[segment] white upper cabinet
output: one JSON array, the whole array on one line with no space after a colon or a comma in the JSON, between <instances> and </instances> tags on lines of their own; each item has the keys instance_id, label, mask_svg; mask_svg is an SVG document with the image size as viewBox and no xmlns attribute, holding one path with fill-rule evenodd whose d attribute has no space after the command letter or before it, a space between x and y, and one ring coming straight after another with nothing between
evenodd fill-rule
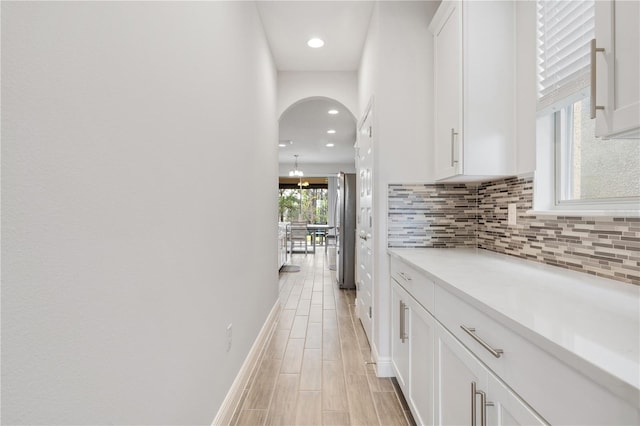
<instances>
[{"instance_id":1,"label":"white upper cabinet","mask_svg":"<svg viewBox=\"0 0 640 426\"><path fill-rule=\"evenodd\" d=\"M606 1L595 1L595 30L596 40L595 47L599 50L591 55L595 55L595 64L592 64L592 74L595 70L596 96L595 103L599 108L591 113L596 117L596 137L631 136L638 137L640 133L640 1Z\"/></svg>"},{"instance_id":2,"label":"white upper cabinet","mask_svg":"<svg viewBox=\"0 0 640 426\"><path fill-rule=\"evenodd\" d=\"M432 22L431 30L434 34L434 41L435 115L435 171L437 179L462 174L462 163L460 159L460 149L462 122L462 21L461 2L452 2L442 4Z\"/></svg>"},{"instance_id":3,"label":"white upper cabinet","mask_svg":"<svg viewBox=\"0 0 640 426\"><path fill-rule=\"evenodd\" d=\"M485 177L515 174L515 15L514 2L498 1L445 1L441 3L430 25L430 30L434 36L435 117L435 177L439 180L476 180Z\"/></svg>"}]
</instances>

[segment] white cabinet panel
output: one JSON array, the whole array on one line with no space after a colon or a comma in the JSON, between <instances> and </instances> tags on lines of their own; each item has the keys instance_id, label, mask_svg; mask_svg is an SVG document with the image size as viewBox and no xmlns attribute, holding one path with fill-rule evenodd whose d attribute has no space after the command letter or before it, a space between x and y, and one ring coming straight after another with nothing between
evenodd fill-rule
<instances>
[{"instance_id":1,"label":"white cabinet panel","mask_svg":"<svg viewBox=\"0 0 640 426\"><path fill-rule=\"evenodd\" d=\"M432 21L430 29L434 36L435 127L434 138L436 179L465 181L486 177L514 174L515 169L515 111L515 15L514 2L498 1L475 1L443 0Z\"/></svg>"},{"instance_id":2,"label":"white cabinet panel","mask_svg":"<svg viewBox=\"0 0 640 426\"><path fill-rule=\"evenodd\" d=\"M624 136L630 132L636 137L640 137L640 1L618 1L602 0L595 3L596 27L596 46L605 50L596 54L596 104L605 108L596 111L596 135L605 137L619 135Z\"/></svg>"},{"instance_id":3,"label":"white cabinet panel","mask_svg":"<svg viewBox=\"0 0 640 426\"><path fill-rule=\"evenodd\" d=\"M419 424L434 425L434 359L435 319L411 298L410 305L410 321L411 327L409 339L410 343L410 388L409 397L415 420Z\"/></svg>"},{"instance_id":4,"label":"white cabinet panel","mask_svg":"<svg viewBox=\"0 0 640 426\"><path fill-rule=\"evenodd\" d=\"M462 174L462 162L460 158L461 145L462 109L462 23L461 1L450 2L450 6L446 11L434 35L435 68L434 73L436 81L435 88L436 107L435 112L435 156L436 160L435 167L437 178Z\"/></svg>"},{"instance_id":5,"label":"white cabinet panel","mask_svg":"<svg viewBox=\"0 0 640 426\"><path fill-rule=\"evenodd\" d=\"M499 426L506 425L544 425L549 424L543 419L486 368L477 358L443 327L439 326L436 335L436 339L438 371L438 391L436 397L436 403L438 420L437 424L448 425L486 424Z\"/></svg>"},{"instance_id":6,"label":"white cabinet panel","mask_svg":"<svg viewBox=\"0 0 640 426\"><path fill-rule=\"evenodd\" d=\"M410 317L407 313L409 307L407 304L409 297L405 290L392 279L391 308L391 316L392 320L391 335L391 353L392 363L396 374L396 378L405 395L409 395L409 345L408 334L411 326Z\"/></svg>"},{"instance_id":7,"label":"white cabinet panel","mask_svg":"<svg viewBox=\"0 0 640 426\"><path fill-rule=\"evenodd\" d=\"M448 425L468 425L472 423L472 415L477 419L480 412L476 402L476 411L472 414L472 399L471 388L474 383L477 389L486 389L488 377L486 369L473 357L469 351L465 348L443 327L439 326L436 336L436 359L437 363L436 374L437 378L436 385L436 408L437 424Z\"/></svg>"},{"instance_id":8,"label":"white cabinet panel","mask_svg":"<svg viewBox=\"0 0 640 426\"><path fill-rule=\"evenodd\" d=\"M427 278L425 275L409 265L395 258L391 258L390 263L390 269L392 278L404 288L419 304L430 312L434 311L434 301L435 283Z\"/></svg>"},{"instance_id":9,"label":"white cabinet panel","mask_svg":"<svg viewBox=\"0 0 640 426\"><path fill-rule=\"evenodd\" d=\"M487 401L493 404L487 407L487 424L492 425L504 426L537 425L547 425L548 423L543 419L522 400L517 396L503 383L492 374L489 374Z\"/></svg>"},{"instance_id":10,"label":"white cabinet panel","mask_svg":"<svg viewBox=\"0 0 640 426\"><path fill-rule=\"evenodd\" d=\"M392 361L397 379L414 416L417 423L429 425L434 424L434 358L435 320L432 316L407 290L420 288L422 297L422 303L428 304L433 302L433 283L406 264L392 259L392 272L391 276L392 292L391 302L392 322L391 343Z\"/></svg>"},{"instance_id":11,"label":"white cabinet panel","mask_svg":"<svg viewBox=\"0 0 640 426\"><path fill-rule=\"evenodd\" d=\"M615 418L615 424L635 424L639 420L637 408L620 398L616 397L601 386L532 343L441 287L437 285L435 296L437 301L434 315L448 330L480 360L530 404L547 420L554 424L564 424L576 422L582 425L597 425L611 423ZM492 354L488 348L502 351L499 358ZM471 328L476 338L462 329L461 325ZM484 347L479 341L483 341L489 348ZM602 410L603 406L609 407L609 410ZM580 388L580 392L573 391ZM530 368L534 364L536 368Z\"/></svg>"}]
</instances>

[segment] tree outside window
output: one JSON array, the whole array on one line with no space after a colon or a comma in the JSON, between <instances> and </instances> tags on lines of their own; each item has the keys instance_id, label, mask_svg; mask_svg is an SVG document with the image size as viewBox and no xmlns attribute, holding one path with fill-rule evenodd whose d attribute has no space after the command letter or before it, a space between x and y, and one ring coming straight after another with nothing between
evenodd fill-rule
<instances>
[{"instance_id":1,"label":"tree outside window","mask_svg":"<svg viewBox=\"0 0 640 426\"><path fill-rule=\"evenodd\" d=\"M281 188L279 191L279 220L285 222L297 221L300 220L309 223L327 223L328 217L328 192L327 188L309 188L295 189Z\"/></svg>"}]
</instances>

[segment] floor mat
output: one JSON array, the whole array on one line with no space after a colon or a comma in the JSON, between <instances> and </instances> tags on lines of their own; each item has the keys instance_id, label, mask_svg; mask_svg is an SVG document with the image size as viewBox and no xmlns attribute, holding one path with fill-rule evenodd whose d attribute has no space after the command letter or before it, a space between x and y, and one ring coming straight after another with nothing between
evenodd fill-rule
<instances>
[{"instance_id":1,"label":"floor mat","mask_svg":"<svg viewBox=\"0 0 640 426\"><path fill-rule=\"evenodd\" d=\"M296 265L284 265L280 270L280 272L300 272L301 268L300 266Z\"/></svg>"}]
</instances>

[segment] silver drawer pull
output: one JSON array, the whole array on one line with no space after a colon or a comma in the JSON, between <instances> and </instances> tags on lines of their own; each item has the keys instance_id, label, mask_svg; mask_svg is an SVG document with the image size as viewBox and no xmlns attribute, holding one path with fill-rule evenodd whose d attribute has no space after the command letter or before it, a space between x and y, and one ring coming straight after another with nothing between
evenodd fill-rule
<instances>
[{"instance_id":1,"label":"silver drawer pull","mask_svg":"<svg viewBox=\"0 0 640 426\"><path fill-rule=\"evenodd\" d=\"M410 276L409 276L403 272L400 272L399 275L404 279L407 281L411 281L412 280Z\"/></svg>"},{"instance_id":2,"label":"silver drawer pull","mask_svg":"<svg viewBox=\"0 0 640 426\"><path fill-rule=\"evenodd\" d=\"M467 327L461 324L460 328L469 335L476 341L481 345L495 357L499 359L504 352L502 349L494 349L487 343L475 334L475 328Z\"/></svg>"}]
</instances>

